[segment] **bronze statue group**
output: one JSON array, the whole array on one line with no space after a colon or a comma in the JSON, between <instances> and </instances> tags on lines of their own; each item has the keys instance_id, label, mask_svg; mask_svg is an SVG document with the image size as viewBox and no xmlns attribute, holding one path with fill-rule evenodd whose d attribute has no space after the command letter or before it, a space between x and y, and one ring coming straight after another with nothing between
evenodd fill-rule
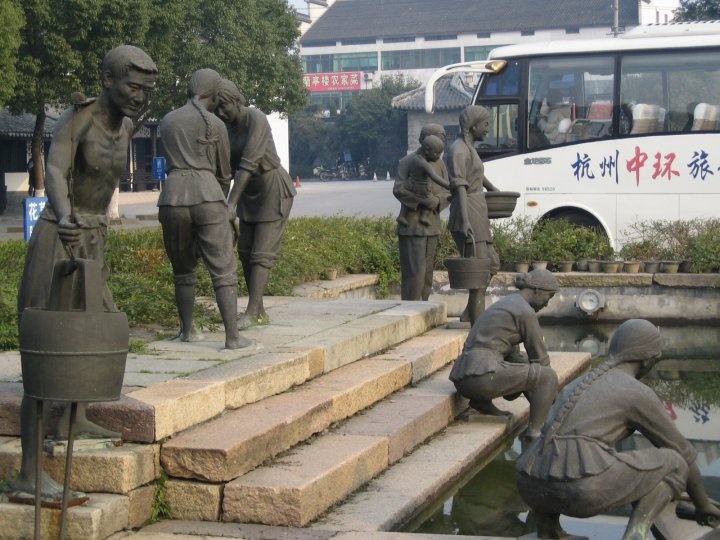
<instances>
[{"instance_id":1,"label":"bronze statue group","mask_svg":"<svg viewBox=\"0 0 720 540\"><path fill-rule=\"evenodd\" d=\"M270 322L262 301L270 271L275 264L296 191L277 154L267 118L261 111L247 106L246 99L235 84L211 69L199 69L189 78L187 103L162 118L159 128L167 175L158 203L164 245L173 269L176 302L180 321L178 340L189 342L204 339L193 321L197 264L202 258L210 274L225 332L224 349L240 349L252 343L238 331ZM102 266L102 295L105 311L118 311L107 284L109 273L104 256L108 227L107 211L120 178L126 168L129 143L136 128L135 122L146 113L158 71L154 62L143 50L126 44L108 51L100 66L101 96L91 100L80 95L59 119L47 160L46 190L48 201L30 239L18 299L18 316L26 308L49 308L54 263L66 261L66 272L73 273L73 259L92 259ZM34 493L36 481L35 464L36 416L34 399L24 396L21 407L22 466L11 487L20 493ZM237 264L236 245L249 291L248 309L237 319ZM96 436L119 436L87 420L84 404L79 405L76 431ZM57 501L63 487L42 472L42 497Z\"/></svg>"},{"instance_id":2,"label":"bronze statue group","mask_svg":"<svg viewBox=\"0 0 720 540\"><path fill-rule=\"evenodd\" d=\"M556 277L548 270L536 270L516 276L516 291L485 309L486 278L468 290L468 302L461 319L472 324L467 341L449 376L460 394L469 399L470 407L483 414L506 415L491 400L501 397L510 400L524 394L530 402L530 422L522 437L524 451L517 463L519 491L534 513L540 539L569 537L559 524L560 514L586 518L629 503L634 507L623 539L645 539L653 521L666 504L686 491L696 506L697 520L704 523L720 516L720 510L705 492L693 449L672 424L657 396L638 379L656 363L662 351L658 328L644 320L628 320L614 332L607 361L571 383L558 394L558 377L552 369L536 313L546 305L560 288ZM176 339L189 342L203 338L193 321L197 264L202 258L210 273L225 331L225 349L240 349L251 343L238 330L270 322L263 304L264 291L275 263L296 192L288 172L281 165L266 116L250 106L236 85L211 69L198 69L189 80L187 104L167 114L160 122L160 135L168 173L158 203L165 248L172 267L180 329ZM30 239L18 302L18 314L26 307L47 308L54 262L76 257L97 260L103 268L103 298L106 311L117 311L107 284L108 270L104 263L108 205L126 165L128 145L138 119L145 111L158 74L155 64L141 49L123 45L108 52L100 66L101 94L97 99L81 99L66 110L58 122L47 161L47 205ZM493 247L484 190L498 190L486 177L474 144L488 135L489 113L485 108L470 105L459 116L459 136L450 146L445 161L439 158L447 137L441 125L427 123L420 135L420 149L400 160L393 192L402 205L397 227L401 267L401 299L427 300L431 292L434 261L442 224L439 212L450 206L448 226L459 253L489 260L490 276L499 270L499 259ZM32 399L25 397L21 408L22 463L12 488L32 494L36 482L34 464L35 419ZM249 292L248 307L238 322L236 246ZM646 436L653 448L623 451L616 445L636 431ZM43 497L57 499L63 488L43 474ZM104 435L102 428L89 422L80 408L79 429Z\"/></svg>"},{"instance_id":3,"label":"bronze statue group","mask_svg":"<svg viewBox=\"0 0 720 540\"><path fill-rule=\"evenodd\" d=\"M539 539L574 538L560 527L560 514L583 518L605 513L628 504L633 507L623 540L645 540L653 523L665 506L686 492L695 506L695 519L702 524L718 524L720 507L707 496L696 460L696 452L675 427L658 396L639 380L661 358L662 344L658 328L646 320L634 319L622 323L612 336L607 359L589 373L571 382L558 394L558 378L550 363L537 315L560 288L557 278L546 268L516 275L516 290L485 309L485 292L490 280L478 280L477 287L468 289L468 303L461 318L472 325L461 355L456 359L449 376L458 393L469 400L469 406L483 415L507 415L491 401L500 397L510 401L524 394L531 406L528 426L521 436L523 451L516 464L518 491L531 509ZM397 224L401 266L401 295L404 300L427 300L432 289L432 276L441 223L439 213L450 204L448 226L460 255L489 259L490 277L499 270L499 259L493 247L484 190L498 190L484 175L484 166L473 145L488 134L489 110L470 104L459 114L459 137L450 145L444 162L423 142L431 137L446 141L445 130L438 124L426 124L420 132L420 149L400 160L393 192L402 205ZM623 450L618 445L637 431L653 443L650 448Z\"/></svg>"}]
</instances>

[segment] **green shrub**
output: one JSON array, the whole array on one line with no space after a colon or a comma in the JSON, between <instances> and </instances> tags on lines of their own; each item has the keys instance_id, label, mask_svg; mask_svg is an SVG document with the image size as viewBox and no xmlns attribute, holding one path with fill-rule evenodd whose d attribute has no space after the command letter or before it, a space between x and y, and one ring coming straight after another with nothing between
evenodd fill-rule
<instances>
[{"instance_id":1,"label":"green shrub","mask_svg":"<svg viewBox=\"0 0 720 540\"><path fill-rule=\"evenodd\" d=\"M541 220L532 231L532 259L549 261L553 266L562 261L570 261L582 258L601 259L609 259L613 257L614 251L605 235L591 228L577 226L566 220Z\"/></svg>"},{"instance_id":2,"label":"green shrub","mask_svg":"<svg viewBox=\"0 0 720 540\"><path fill-rule=\"evenodd\" d=\"M707 226L704 230L698 231L689 241L687 252L687 259L690 264L690 269L694 272L704 273L720 271L720 219L708 220Z\"/></svg>"},{"instance_id":3,"label":"green shrub","mask_svg":"<svg viewBox=\"0 0 720 540\"><path fill-rule=\"evenodd\" d=\"M386 295L400 280L398 245L394 218L318 217L290 219L276 266L272 271L266 294L270 296L291 295L295 286L320 278L328 268L337 269L339 274L364 272L379 274L379 295ZM118 307L127 313L131 326L152 325L168 329L178 327L171 267L164 251L160 227L135 231L112 231L108 238L107 261L112 273L109 284ZM529 253L555 263L584 257L603 259L612 257L612 250L605 235L591 229L576 227L565 221L549 221L537 223L528 217L491 221L496 250L505 265L523 260ZM640 222L636 227L637 237L628 244L622 255L628 258L642 258L640 249L657 244L663 246L663 254L670 254L679 241L686 242L684 251L694 271L711 272L720 269L720 219L680 222ZM0 242L0 264L4 271L0 275L0 350L17 349L17 294L27 245L21 241ZM458 255L449 231L443 226L434 268L444 269L443 260ZM195 314L198 324L208 328L221 324L217 311L198 302ZM209 273L199 264L197 295L210 297L214 295ZM239 295L247 295L247 289L239 266Z\"/></svg>"},{"instance_id":4,"label":"green shrub","mask_svg":"<svg viewBox=\"0 0 720 540\"><path fill-rule=\"evenodd\" d=\"M621 251L622 257L643 260L668 260L687 261L694 272L709 272L716 271L720 265L720 218L709 219L675 220L644 220L634 223L623 232L626 241Z\"/></svg>"},{"instance_id":5,"label":"green shrub","mask_svg":"<svg viewBox=\"0 0 720 540\"><path fill-rule=\"evenodd\" d=\"M376 273L379 277L378 295L389 295L392 285L400 282L398 246L394 218L376 218L333 217L291 219L286 230L279 258L271 274L266 293L271 296L291 295L295 286L317 279L329 268L336 268L341 275L350 272ZM108 240L106 259L111 271L109 286L119 308L127 314L131 326L152 325L174 330L178 325L171 266L164 251L161 229L157 227L133 231L111 231ZM0 276L0 350L16 349L18 345L16 306L18 288L27 245L21 241L0 242L0 262L4 271ZM221 322L216 310L197 302L195 312L196 323L206 328L216 328ZM213 297L214 293L209 272L199 263L197 295ZM239 265L239 295L247 295L247 288Z\"/></svg>"}]
</instances>

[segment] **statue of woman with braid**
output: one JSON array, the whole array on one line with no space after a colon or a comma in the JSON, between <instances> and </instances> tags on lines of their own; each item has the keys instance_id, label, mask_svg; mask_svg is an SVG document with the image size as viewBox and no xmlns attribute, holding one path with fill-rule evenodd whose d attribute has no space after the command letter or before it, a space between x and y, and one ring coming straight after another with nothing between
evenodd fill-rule
<instances>
[{"instance_id":1,"label":"statue of woman with braid","mask_svg":"<svg viewBox=\"0 0 720 540\"><path fill-rule=\"evenodd\" d=\"M540 436L517 460L519 493L535 513L539 538L559 539L569 537L559 524L559 514L582 518L589 517L632 503L633 509L622 540L645 540L654 520L667 504L686 490L695 505L698 523L705 524L713 517L720 516L720 511L706 494L696 459L696 452L675 427L663 404L653 391L638 380L652 368L661 355L661 339L658 329L647 320L633 319L621 324L611 338L607 360L589 373L566 386L553 406ZM618 451L617 444L632 435L637 430L654 445L650 448Z\"/></svg>"},{"instance_id":2,"label":"statue of woman with braid","mask_svg":"<svg viewBox=\"0 0 720 540\"><path fill-rule=\"evenodd\" d=\"M237 261L233 248L233 229L227 218L227 197L231 180L229 139L225 125L211 112L217 107L221 76L213 69L200 69L193 73L189 84L187 104L169 113L162 119L159 128L163 149L167 162L167 177L158 201L160 222L162 226L165 248L173 268L176 300L180 321L179 340L188 341L202 340L202 334L193 323L193 310L197 278L195 271L200 255L204 260L212 280L218 306L225 328L225 349L237 349L249 345L249 341L239 335L237 324Z\"/></svg>"}]
</instances>

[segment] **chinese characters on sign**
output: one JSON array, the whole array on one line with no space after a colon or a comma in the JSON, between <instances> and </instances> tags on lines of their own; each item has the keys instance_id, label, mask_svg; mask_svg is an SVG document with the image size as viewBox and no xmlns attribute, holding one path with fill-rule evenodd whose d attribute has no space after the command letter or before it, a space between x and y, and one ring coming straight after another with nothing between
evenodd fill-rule
<instances>
[{"instance_id":1,"label":"chinese characters on sign","mask_svg":"<svg viewBox=\"0 0 720 540\"><path fill-rule=\"evenodd\" d=\"M27 241L31 237L32 231L40 216L40 215L46 204L48 199L45 197L29 197L24 200L24 216L23 220L24 224L24 239Z\"/></svg>"},{"instance_id":2,"label":"chinese characters on sign","mask_svg":"<svg viewBox=\"0 0 720 540\"><path fill-rule=\"evenodd\" d=\"M702 149L698 149L684 159L674 152L647 152L637 144L630 156L621 156L620 151L616 150L608 155L599 155L577 152L575 160L570 165L571 172L577 181L585 180L608 179L618 184L620 180L620 171L630 172L637 187L645 181L665 180L670 181L679 177L689 177L694 180L704 181L713 176L715 172L720 170L720 161L713 163L710 154Z\"/></svg>"},{"instance_id":3,"label":"chinese characters on sign","mask_svg":"<svg viewBox=\"0 0 720 540\"><path fill-rule=\"evenodd\" d=\"M303 77L305 87L311 92L351 91L361 90L362 72L358 71L356 72L341 72L305 74Z\"/></svg>"}]
</instances>

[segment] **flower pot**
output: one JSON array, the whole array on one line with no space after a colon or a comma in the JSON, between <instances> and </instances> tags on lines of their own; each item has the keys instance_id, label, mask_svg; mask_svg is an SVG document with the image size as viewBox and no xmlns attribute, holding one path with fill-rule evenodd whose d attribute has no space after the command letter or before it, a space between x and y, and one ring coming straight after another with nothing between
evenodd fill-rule
<instances>
[{"instance_id":1,"label":"flower pot","mask_svg":"<svg viewBox=\"0 0 720 540\"><path fill-rule=\"evenodd\" d=\"M588 271L588 259L586 258L579 258L576 265L576 270L579 271L583 272Z\"/></svg>"},{"instance_id":2,"label":"flower pot","mask_svg":"<svg viewBox=\"0 0 720 540\"><path fill-rule=\"evenodd\" d=\"M487 191L485 194L485 198L488 210L488 215L489 219L493 219L511 217L516 205L517 201L521 193L509 191Z\"/></svg>"},{"instance_id":3,"label":"flower pot","mask_svg":"<svg viewBox=\"0 0 720 540\"><path fill-rule=\"evenodd\" d=\"M526 262L516 262L514 266L516 272L521 273L528 272L529 270L530 264Z\"/></svg>"},{"instance_id":4,"label":"flower pot","mask_svg":"<svg viewBox=\"0 0 720 540\"><path fill-rule=\"evenodd\" d=\"M564 273L571 272L574 264L574 261L560 261L558 264L558 271Z\"/></svg>"},{"instance_id":5,"label":"flower pot","mask_svg":"<svg viewBox=\"0 0 720 540\"><path fill-rule=\"evenodd\" d=\"M532 268L535 269L546 269L547 267L548 261L533 261L532 264Z\"/></svg>"},{"instance_id":6,"label":"flower pot","mask_svg":"<svg viewBox=\"0 0 720 540\"><path fill-rule=\"evenodd\" d=\"M678 272L683 273L688 273L692 272L691 265L690 261L684 260L680 263L679 267Z\"/></svg>"},{"instance_id":7,"label":"flower pot","mask_svg":"<svg viewBox=\"0 0 720 540\"><path fill-rule=\"evenodd\" d=\"M600 272L600 261L598 260L589 260L588 263L588 272L593 272L595 273Z\"/></svg>"},{"instance_id":8,"label":"flower pot","mask_svg":"<svg viewBox=\"0 0 720 540\"><path fill-rule=\"evenodd\" d=\"M337 278L338 270L335 268L328 268L324 270L323 271L321 277L324 280L334 280Z\"/></svg>"},{"instance_id":9,"label":"flower pot","mask_svg":"<svg viewBox=\"0 0 720 540\"><path fill-rule=\"evenodd\" d=\"M645 261L644 264L644 272L649 273L654 273L658 272L660 263L658 262L660 261Z\"/></svg>"},{"instance_id":10,"label":"flower pot","mask_svg":"<svg viewBox=\"0 0 720 540\"><path fill-rule=\"evenodd\" d=\"M616 261L601 261L600 264L602 272L607 273L617 273L618 269L620 263Z\"/></svg>"},{"instance_id":11,"label":"flower pot","mask_svg":"<svg viewBox=\"0 0 720 540\"><path fill-rule=\"evenodd\" d=\"M680 265L680 261L662 261L660 267L660 272L665 273L672 274L677 273Z\"/></svg>"},{"instance_id":12,"label":"flower pot","mask_svg":"<svg viewBox=\"0 0 720 540\"><path fill-rule=\"evenodd\" d=\"M638 261L625 261L623 268L624 273L638 273L640 269L640 262Z\"/></svg>"}]
</instances>

